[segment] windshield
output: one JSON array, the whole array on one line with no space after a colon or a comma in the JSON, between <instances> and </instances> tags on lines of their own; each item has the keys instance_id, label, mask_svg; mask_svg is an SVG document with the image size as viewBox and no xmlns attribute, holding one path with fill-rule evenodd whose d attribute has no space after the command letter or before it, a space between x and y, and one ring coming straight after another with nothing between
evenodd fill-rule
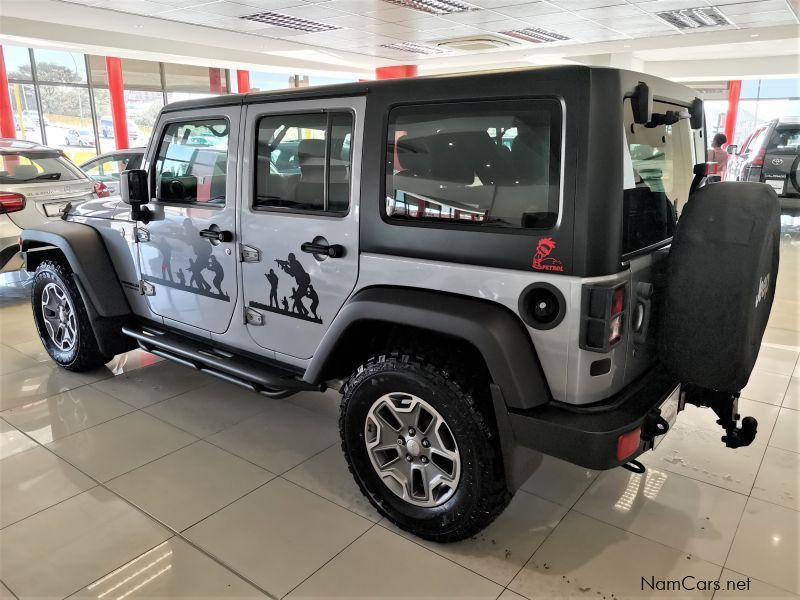
<instances>
[{"instance_id":1,"label":"windshield","mask_svg":"<svg viewBox=\"0 0 800 600\"><path fill-rule=\"evenodd\" d=\"M786 154L795 155L800 153L800 125L794 125L792 126L779 126L774 132L770 140L766 151L773 154Z\"/></svg>"},{"instance_id":2,"label":"windshield","mask_svg":"<svg viewBox=\"0 0 800 600\"><path fill-rule=\"evenodd\" d=\"M67 181L79 179L78 172L62 157L56 153L50 154L36 154L17 153L13 154L0 154L0 183L7 184L15 184L45 181Z\"/></svg>"}]
</instances>

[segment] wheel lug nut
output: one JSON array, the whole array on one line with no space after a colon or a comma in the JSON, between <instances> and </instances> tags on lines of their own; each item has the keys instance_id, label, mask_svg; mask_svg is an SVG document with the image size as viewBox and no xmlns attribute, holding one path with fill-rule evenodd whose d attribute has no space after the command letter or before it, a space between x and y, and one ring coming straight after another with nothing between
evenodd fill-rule
<instances>
[{"instance_id":1,"label":"wheel lug nut","mask_svg":"<svg viewBox=\"0 0 800 600\"><path fill-rule=\"evenodd\" d=\"M426 438L427 439L423 439L421 443L423 447L427 448L430 447L430 443L428 439Z\"/></svg>"},{"instance_id":2,"label":"wheel lug nut","mask_svg":"<svg viewBox=\"0 0 800 600\"><path fill-rule=\"evenodd\" d=\"M415 429L412 427L411 426L408 430L408 432L410 436L414 436L416 433Z\"/></svg>"},{"instance_id":3,"label":"wheel lug nut","mask_svg":"<svg viewBox=\"0 0 800 600\"><path fill-rule=\"evenodd\" d=\"M397 439L397 444L402 446L405 445L405 441L402 437Z\"/></svg>"},{"instance_id":4,"label":"wheel lug nut","mask_svg":"<svg viewBox=\"0 0 800 600\"><path fill-rule=\"evenodd\" d=\"M407 454L406 457L407 462L413 462L413 457L409 454Z\"/></svg>"},{"instance_id":5,"label":"wheel lug nut","mask_svg":"<svg viewBox=\"0 0 800 600\"><path fill-rule=\"evenodd\" d=\"M424 456L422 456L421 459L420 459L423 464L427 464L428 462L428 458Z\"/></svg>"}]
</instances>

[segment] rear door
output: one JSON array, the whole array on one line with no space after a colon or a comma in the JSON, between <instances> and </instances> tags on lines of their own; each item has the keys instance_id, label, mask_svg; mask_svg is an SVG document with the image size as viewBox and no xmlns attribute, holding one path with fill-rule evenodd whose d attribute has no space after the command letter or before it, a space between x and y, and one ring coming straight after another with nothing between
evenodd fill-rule
<instances>
[{"instance_id":1,"label":"rear door","mask_svg":"<svg viewBox=\"0 0 800 600\"><path fill-rule=\"evenodd\" d=\"M247 106L244 172L251 174L243 186L241 216L243 289L249 335L259 346L300 359L311 357L325 332L354 287L358 276L360 144L365 104L365 98L338 98Z\"/></svg>"},{"instance_id":2,"label":"rear door","mask_svg":"<svg viewBox=\"0 0 800 600\"><path fill-rule=\"evenodd\" d=\"M767 142L764 159L762 177L764 182L771 186L778 194L783 196L800 194L798 187L797 174L793 180L791 176L792 171L797 171L797 164L800 160L800 122L777 124Z\"/></svg>"},{"instance_id":3,"label":"rear door","mask_svg":"<svg viewBox=\"0 0 800 600\"><path fill-rule=\"evenodd\" d=\"M156 196L148 206L153 215L151 221L138 225L141 278L150 309L178 328L183 325L214 333L223 333L228 329L237 299L237 261L236 176L240 105L166 114L160 121L147 156L152 193Z\"/></svg>"},{"instance_id":4,"label":"rear door","mask_svg":"<svg viewBox=\"0 0 800 600\"><path fill-rule=\"evenodd\" d=\"M692 180L694 163L706 160L701 139L695 139L688 118L673 124L650 127L634 123L630 102L625 100L625 183L623 195L623 262L629 266L629 319L627 341L628 345L625 376L626 383L636 379L657 360L656 339L654 333L657 317L659 276L663 271L668 251L666 247L674 232L674 217L687 201ZM654 112L661 114L683 108L662 102L654 102Z\"/></svg>"}]
</instances>

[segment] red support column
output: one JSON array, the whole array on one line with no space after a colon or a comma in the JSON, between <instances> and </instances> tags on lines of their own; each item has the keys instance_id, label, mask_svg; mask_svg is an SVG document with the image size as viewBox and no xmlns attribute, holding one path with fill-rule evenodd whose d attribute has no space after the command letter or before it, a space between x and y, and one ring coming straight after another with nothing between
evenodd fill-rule
<instances>
[{"instance_id":1,"label":"red support column","mask_svg":"<svg viewBox=\"0 0 800 600\"><path fill-rule=\"evenodd\" d=\"M416 65L399 65L397 66L378 67L375 71L375 75L377 80L401 78L417 77L418 69Z\"/></svg>"},{"instance_id":2,"label":"red support column","mask_svg":"<svg viewBox=\"0 0 800 600\"><path fill-rule=\"evenodd\" d=\"M9 91L9 87L2 46L0 44L0 137L9 138L16 138L16 133Z\"/></svg>"},{"instance_id":3,"label":"red support column","mask_svg":"<svg viewBox=\"0 0 800 600\"><path fill-rule=\"evenodd\" d=\"M724 132L729 144L734 143L734 138L736 130L736 125L738 113L738 108L741 90L741 80L729 81L729 88L728 107L726 117Z\"/></svg>"},{"instance_id":4,"label":"red support column","mask_svg":"<svg viewBox=\"0 0 800 600\"><path fill-rule=\"evenodd\" d=\"M237 70L237 84L239 93L246 93L250 91L250 82L249 71L245 70Z\"/></svg>"},{"instance_id":5,"label":"red support column","mask_svg":"<svg viewBox=\"0 0 800 600\"><path fill-rule=\"evenodd\" d=\"M116 149L125 149L129 148L128 126L126 112L124 96L124 87L122 75L121 59L117 57L106 57L106 66L108 78L112 119L115 138Z\"/></svg>"},{"instance_id":6,"label":"red support column","mask_svg":"<svg viewBox=\"0 0 800 600\"><path fill-rule=\"evenodd\" d=\"M222 74L220 68L213 68L212 66L209 70L209 89L211 93L218 94L222 94L226 92L223 86L222 81Z\"/></svg>"}]
</instances>

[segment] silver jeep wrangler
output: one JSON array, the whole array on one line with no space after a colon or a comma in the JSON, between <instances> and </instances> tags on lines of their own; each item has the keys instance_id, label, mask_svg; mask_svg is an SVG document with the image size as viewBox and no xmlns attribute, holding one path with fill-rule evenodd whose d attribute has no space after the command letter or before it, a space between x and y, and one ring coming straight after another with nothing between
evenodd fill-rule
<instances>
[{"instance_id":1,"label":"silver jeep wrangler","mask_svg":"<svg viewBox=\"0 0 800 600\"><path fill-rule=\"evenodd\" d=\"M390 521L426 539L449 542L474 535L496 517L546 453L592 469L644 469L635 458L656 446L687 402L714 409L729 447L748 445L756 435L756 420L737 415L737 399L750 374L770 312L778 264L779 206L775 192L762 183L705 183L703 105L689 88L642 74L577 66L343 85L281 92L225 96L171 104L161 111L141 169L123 173L120 197L87 202L66 211L62 220L23 232L21 246L34 277L32 308L43 344L54 361L69 370L88 370L135 346L272 397L335 386L342 394L340 426L343 451L361 491Z\"/></svg>"}]
</instances>

